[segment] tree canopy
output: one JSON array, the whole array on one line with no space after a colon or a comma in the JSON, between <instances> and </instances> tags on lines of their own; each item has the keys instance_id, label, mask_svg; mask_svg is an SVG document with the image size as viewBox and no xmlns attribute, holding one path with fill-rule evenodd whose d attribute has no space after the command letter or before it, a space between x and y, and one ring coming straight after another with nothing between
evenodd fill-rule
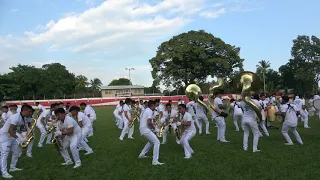
<instances>
[{"instance_id":1,"label":"tree canopy","mask_svg":"<svg viewBox=\"0 0 320 180\"><path fill-rule=\"evenodd\" d=\"M109 85L109 86L124 85L132 85L131 81L129 79L125 78L118 78L120 79L115 79L110 82Z\"/></svg>"},{"instance_id":2,"label":"tree canopy","mask_svg":"<svg viewBox=\"0 0 320 180\"><path fill-rule=\"evenodd\" d=\"M239 58L240 48L227 44L219 38L215 37L211 34L201 30L199 31L191 31L175 36L168 41L162 43L158 48L156 56L150 59L149 61L152 67L152 77L158 82L163 84L166 86L171 86L177 88L184 86L184 87L191 83L198 83L205 82L208 77L222 76L227 77L231 75L234 71L243 67L243 59Z\"/></svg>"}]
</instances>

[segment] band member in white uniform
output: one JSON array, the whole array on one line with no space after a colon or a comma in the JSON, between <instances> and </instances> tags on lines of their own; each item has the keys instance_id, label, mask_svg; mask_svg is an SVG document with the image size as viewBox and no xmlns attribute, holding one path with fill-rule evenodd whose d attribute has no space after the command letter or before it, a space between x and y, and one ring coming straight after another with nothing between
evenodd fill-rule
<instances>
[{"instance_id":1,"label":"band member in white uniform","mask_svg":"<svg viewBox=\"0 0 320 180\"><path fill-rule=\"evenodd\" d=\"M8 106L3 106L1 109L2 113L1 118L3 122L4 124L8 118L8 115L7 115L9 108L8 110Z\"/></svg>"},{"instance_id":2,"label":"band member in white uniform","mask_svg":"<svg viewBox=\"0 0 320 180\"><path fill-rule=\"evenodd\" d=\"M86 142L88 142L86 138L87 136L87 135L92 127L91 121L88 116L87 117L84 113L80 112L80 108L76 106L72 106L69 110L73 118L77 120L79 126L80 126L82 134L82 140L80 140L80 149L83 149L88 152L84 155L88 155L93 153L93 151L88 145Z\"/></svg>"},{"instance_id":3,"label":"band member in white uniform","mask_svg":"<svg viewBox=\"0 0 320 180\"><path fill-rule=\"evenodd\" d=\"M198 120L196 118L196 102L190 99L189 100L189 101L186 105L186 110L190 115L191 113L192 117L196 124L199 129L199 127L200 126Z\"/></svg>"},{"instance_id":4,"label":"band member in white uniform","mask_svg":"<svg viewBox=\"0 0 320 180\"><path fill-rule=\"evenodd\" d=\"M183 147L185 156L184 158L186 159L190 159L191 158L194 151L190 146L189 142L196 134L196 128L194 124L194 121L191 114L187 112L186 111L186 106L183 104L179 104L181 105L178 105L179 112L181 113L181 122L177 122L177 126L181 126L182 130L183 129L182 133L183 133L180 141L180 145Z\"/></svg>"},{"instance_id":5,"label":"band member in white uniform","mask_svg":"<svg viewBox=\"0 0 320 180\"><path fill-rule=\"evenodd\" d=\"M119 129L123 129L123 122L122 118L123 106L124 104L122 100L121 100L117 106L116 107L113 113L116 119L116 124Z\"/></svg>"},{"instance_id":6,"label":"band member in white uniform","mask_svg":"<svg viewBox=\"0 0 320 180\"><path fill-rule=\"evenodd\" d=\"M77 168L81 166L81 162L79 154L78 145L81 141L83 139L81 129L77 122L72 118L68 116L63 108L59 108L55 110L55 114L57 118L60 122L56 123L61 123L61 129L59 129L54 133L54 137L61 137L62 139L62 148L60 151L61 154L64 159L65 163L60 164L63 165L69 165L73 164L72 160L70 157L67 149L70 147L70 150L72 154L75 165L73 168Z\"/></svg>"},{"instance_id":7,"label":"band member in white uniform","mask_svg":"<svg viewBox=\"0 0 320 180\"><path fill-rule=\"evenodd\" d=\"M165 144L167 140L167 134L169 130L169 126L171 126L171 129L173 132L176 127L176 123L172 122L174 121L172 120L178 116L178 112L175 110L173 110L171 104L167 103L169 104L166 104L166 108L161 119L161 123L166 125L162 135L162 144ZM177 142L179 141L177 138Z\"/></svg>"},{"instance_id":8,"label":"band member in white uniform","mask_svg":"<svg viewBox=\"0 0 320 180\"><path fill-rule=\"evenodd\" d=\"M42 112L46 111L45 107L38 102L37 102L34 104L38 107L39 111L39 116Z\"/></svg>"},{"instance_id":9,"label":"band member in white uniform","mask_svg":"<svg viewBox=\"0 0 320 180\"><path fill-rule=\"evenodd\" d=\"M257 116L254 110L246 103L242 101L239 106L243 109L243 118L244 128L243 147L246 152L248 149L248 140L250 132L250 128L251 129L253 136L253 152L258 152L261 150L258 150L259 134L259 130L257 120ZM253 102L259 107L260 107L260 105L258 101L259 97L257 94L255 97L256 99L252 99Z\"/></svg>"},{"instance_id":10,"label":"band member in white uniform","mask_svg":"<svg viewBox=\"0 0 320 180\"><path fill-rule=\"evenodd\" d=\"M182 104L186 104L185 103L183 100L179 99L178 101L178 105Z\"/></svg>"},{"instance_id":11,"label":"band member in white uniform","mask_svg":"<svg viewBox=\"0 0 320 180\"><path fill-rule=\"evenodd\" d=\"M32 117L32 107L29 105L24 105L22 106L22 110L21 112L11 116L8 119L0 131L1 156L1 167L2 177L5 178L12 178L12 176L8 173L7 168L7 161L10 150L12 153L12 157L9 171L12 172L16 171L20 171L23 169L16 168L16 164L17 164L20 151L19 146L19 144L25 142L26 140L27 139L21 137L19 138L16 134L16 132L15 132L17 128L22 126L23 127L27 126L27 122L26 122L25 118L30 117Z\"/></svg>"},{"instance_id":12,"label":"band member in white uniform","mask_svg":"<svg viewBox=\"0 0 320 180\"><path fill-rule=\"evenodd\" d=\"M139 113L140 115L138 119L139 121L139 123L142 116L142 113L145 109L144 105L143 100L140 100L139 103L138 107L139 109Z\"/></svg>"},{"instance_id":13,"label":"band member in white uniform","mask_svg":"<svg viewBox=\"0 0 320 180\"><path fill-rule=\"evenodd\" d=\"M210 134L209 129L210 124L209 123L207 116L207 111L200 103L196 102L195 105L196 109L196 113L195 118L196 116L196 121L198 124L199 134L202 134L202 124L205 123L206 127L205 132L206 130L206 134ZM199 99L200 100L203 102L203 96L200 96Z\"/></svg>"},{"instance_id":14,"label":"band member in white uniform","mask_svg":"<svg viewBox=\"0 0 320 180\"><path fill-rule=\"evenodd\" d=\"M297 113L299 113L299 109L295 106L297 105L291 104L289 102L289 97L287 96L283 96L282 99L282 103L280 107L280 110L284 119L283 125L282 128L282 133L285 138L287 142L285 145L293 145L293 143L288 133L290 130L294 135L299 144L303 144L302 140L298 132L297 133L297 128L298 120Z\"/></svg>"},{"instance_id":15,"label":"band member in white uniform","mask_svg":"<svg viewBox=\"0 0 320 180\"><path fill-rule=\"evenodd\" d=\"M86 115L90 118L92 126L91 130L89 132L88 137L94 136L93 135L93 123L97 118L95 111L91 106L84 104L86 103L81 103L80 106L81 109L84 110L85 115Z\"/></svg>"},{"instance_id":16,"label":"band member in white uniform","mask_svg":"<svg viewBox=\"0 0 320 180\"><path fill-rule=\"evenodd\" d=\"M129 98L126 98L125 101L125 103L123 107L122 119L123 119L124 126L122 130L121 134L119 138L121 140L123 140L124 136L128 133L128 138L131 139L135 139L131 136L133 136L134 130L134 125L130 128L129 126L132 121L131 116L131 107L130 109L131 101L133 101Z\"/></svg>"},{"instance_id":17,"label":"band member in white uniform","mask_svg":"<svg viewBox=\"0 0 320 180\"><path fill-rule=\"evenodd\" d=\"M259 124L262 129L267 137L268 135L269 137L269 133L266 127L266 119L265 112L267 112L267 102L265 101L265 97L262 93L260 96L259 105L259 106L262 110L261 111L262 119L260 123ZM261 135L262 137L262 134Z\"/></svg>"},{"instance_id":18,"label":"band member in white uniform","mask_svg":"<svg viewBox=\"0 0 320 180\"><path fill-rule=\"evenodd\" d=\"M148 141L144 148L141 152L139 156L139 158L147 158L146 154L147 154L151 147L153 146L153 156L152 165L161 165L165 164L158 161L159 158L160 142L156 135L151 131L155 129L155 128L153 124L153 113L155 109L155 102L153 101L149 101L148 106L143 114L143 115L140 122L140 126L139 128L141 136L145 137Z\"/></svg>"},{"instance_id":19,"label":"band member in white uniform","mask_svg":"<svg viewBox=\"0 0 320 180\"><path fill-rule=\"evenodd\" d=\"M241 108L239 106L240 102L235 101L237 100L232 99L230 102L231 102L230 107L230 111L232 108L233 112L233 120L236 131L239 131L238 120L239 119L240 119L240 123L241 123L242 130L244 130L243 126L243 122L242 118L243 112Z\"/></svg>"},{"instance_id":20,"label":"band member in white uniform","mask_svg":"<svg viewBox=\"0 0 320 180\"><path fill-rule=\"evenodd\" d=\"M212 112L212 119L216 121L218 127L217 136L217 140L221 142L229 142L231 141L227 141L225 137L226 127L225 118L216 113L213 109ZM221 98L222 96L221 92L216 92L215 94L215 98L213 103L217 108L221 110L226 109L226 107L224 106Z\"/></svg>"},{"instance_id":21,"label":"band member in white uniform","mask_svg":"<svg viewBox=\"0 0 320 180\"><path fill-rule=\"evenodd\" d=\"M308 115L305 111L305 102L303 102L302 98L301 100L299 96L296 96L294 102L294 104L299 112L300 112L301 119L304 123L304 128L309 128L308 123Z\"/></svg>"},{"instance_id":22,"label":"band member in white uniform","mask_svg":"<svg viewBox=\"0 0 320 180\"><path fill-rule=\"evenodd\" d=\"M9 111L7 112L7 116L8 118L13 115L17 113L17 108L19 107L15 104L9 106Z\"/></svg>"},{"instance_id":23,"label":"band member in white uniform","mask_svg":"<svg viewBox=\"0 0 320 180\"><path fill-rule=\"evenodd\" d=\"M48 122L50 118L51 116L52 118L52 114L55 110L57 106L55 103L50 105L50 110L46 110L42 112L38 118L37 122L37 126L39 129L41 133L41 135L38 143L38 147L43 147L43 143L45 139L46 137L47 139L46 144L51 144L52 136L52 132L51 132L48 134L47 132L49 128L49 126Z\"/></svg>"}]
</instances>

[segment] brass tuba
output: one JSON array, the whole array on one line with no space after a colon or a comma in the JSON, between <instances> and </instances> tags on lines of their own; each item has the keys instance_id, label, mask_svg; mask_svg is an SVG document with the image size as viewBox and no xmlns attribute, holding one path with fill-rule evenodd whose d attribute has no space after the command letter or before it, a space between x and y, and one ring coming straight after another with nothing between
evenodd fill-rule
<instances>
[{"instance_id":1,"label":"brass tuba","mask_svg":"<svg viewBox=\"0 0 320 180\"><path fill-rule=\"evenodd\" d=\"M222 87L224 83L223 84L223 80L222 78L218 78L218 82L211 87L210 86L209 92L210 94L208 99L208 103L209 105L212 109L213 110L219 115L225 118L229 115L228 114L214 105L215 104L210 101L215 99L214 95L217 89L221 88Z\"/></svg>"},{"instance_id":2,"label":"brass tuba","mask_svg":"<svg viewBox=\"0 0 320 180\"><path fill-rule=\"evenodd\" d=\"M199 95L200 97L202 93L201 90L201 89L198 85L194 84L189 84L191 85L188 85L185 91L186 96L190 99L201 104L205 109L208 113L209 109L209 108L206 103L205 103L199 99Z\"/></svg>"},{"instance_id":3,"label":"brass tuba","mask_svg":"<svg viewBox=\"0 0 320 180\"><path fill-rule=\"evenodd\" d=\"M35 137L33 132L36 126L37 121L34 117L32 120L33 121L32 124L25 137L26 141L23 142L18 145L23 149L27 148L30 143Z\"/></svg>"},{"instance_id":4,"label":"brass tuba","mask_svg":"<svg viewBox=\"0 0 320 180\"><path fill-rule=\"evenodd\" d=\"M253 80L254 73L246 71L241 74L240 82L243 86L241 95L243 100L248 106L254 110L258 118L258 122L260 122L262 119L261 109L254 103L251 99L250 91Z\"/></svg>"}]
</instances>

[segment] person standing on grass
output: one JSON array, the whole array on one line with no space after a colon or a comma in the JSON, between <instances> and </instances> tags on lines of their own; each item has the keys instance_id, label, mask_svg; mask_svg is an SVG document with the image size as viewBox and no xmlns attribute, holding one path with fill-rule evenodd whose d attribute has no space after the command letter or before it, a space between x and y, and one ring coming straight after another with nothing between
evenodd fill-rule
<instances>
[{"instance_id":1,"label":"person standing on grass","mask_svg":"<svg viewBox=\"0 0 320 180\"><path fill-rule=\"evenodd\" d=\"M72 154L73 159L75 162L75 166L72 168L77 168L81 166L81 161L80 159L78 146L83 139L81 129L77 122L69 116L68 116L63 108L59 108L55 110L55 114L57 118L60 122L56 122L61 124L61 125L54 134L54 137L60 137L62 140L62 148L60 151L61 154L64 159L65 163L60 164L63 165L69 165L73 164L72 159L71 159L67 149L69 147Z\"/></svg>"},{"instance_id":2,"label":"person standing on grass","mask_svg":"<svg viewBox=\"0 0 320 180\"><path fill-rule=\"evenodd\" d=\"M88 137L94 136L93 135L93 122L97 119L95 111L92 107L83 102L83 103L80 104L81 111L82 110L84 110L85 115L86 115L90 118L92 126L92 127L89 132Z\"/></svg>"},{"instance_id":3,"label":"person standing on grass","mask_svg":"<svg viewBox=\"0 0 320 180\"><path fill-rule=\"evenodd\" d=\"M46 144L51 144L52 136L52 132L51 132L48 134L47 132L50 126L50 124L48 123L52 123L54 122L49 122L49 119L52 117L52 113L56 110L56 107L59 106L55 103L50 105L50 109L48 110L43 111L38 118L36 124L40 131L41 135L38 143L38 147L42 148L43 147L43 143L46 137L47 139Z\"/></svg>"},{"instance_id":4,"label":"person standing on grass","mask_svg":"<svg viewBox=\"0 0 320 180\"><path fill-rule=\"evenodd\" d=\"M121 134L119 138L119 140L123 140L124 136L128 133L128 138L131 139L135 139L131 136L133 136L134 130L134 124L130 129L129 125L130 125L132 121L131 116L131 104L132 100L130 98L126 98L125 101L125 105L124 103L122 117L124 126L122 130Z\"/></svg>"},{"instance_id":5,"label":"person standing on grass","mask_svg":"<svg viewBox=\"0 0 320 180\"><path fill-rule=\"evenodd\" d=\"M69 110L72 116L78 123L78 124L81 128L82 136L82 140L80 140L80 142L79 146L80 146L79 150L84 150L88 152L84 155L88 155L93 153L93 150L89 147L87 143L88 141L86 137L92 127L91 122L91 121L84 113L80 112L80 108L76 106L72 106Z\"/></svg>"},{"instance_id":6,"label":"person standing on grass","mask_svg":"<svg viewBox=\"0 0 320 180\"><path fill-rule=\"evenodd\" d=\"M148 142L143 149L138 157L139 158L146 158L149 156L145 156L153 145L153 156L152 165L161 165L165 164L158 161L159 158L160 142L156 135L151 131L155 129L153 122L153 114L156 107L156 103L153 101L151 99L148 103L148 108L146 108L140 121L140 126L139 128L141 136L145 137L148 141Z\"/></svg>"},{"instance_id":7,"label":"person standing on grass","mask_svg":"<svg viewBox=\"0 0 320 180\"><path fill-rule=\"evenodd\" d=\"M116 119L116 124L119 129L123 129L123 121L121 115L122 117L123 108L124 103L123 102L122 99L116 107L113 113Z\"/></svg>"},{"instance_id":8,"label":"person standing on grass","mask_svg":"<svg viewBox=\"0 0 320 180\"><path fill-rule=\"evenodd\" d=\"M298 120L299 110L300 110L296 105L292 104L289 103L289 97L287 96L283 96L282 99L282 103L280 107L280 110L284 119L283 125L282 128L282 133L285 138L287 142L285 145L293 145L293 143L288 133L290 130L294 135L299 144L303 144L302 140L298 132L297 131Z\"/></svg>"},{"instance_id":9,"label":"person standing on grass","mask_svg":"<svg viewBox=\"0 0 320 180\"><path fill-rule=\"evenodd\" d=\"M25 142L26 140L25 138L17 136L16 131L19 129L28 129L28 124L26 118L32 117L32 112L33 108L29 105L23 105L22 108L21 112L10 116L0 131L1 157L1 167L2 177L5 178L12 178L12 176L8 173L7 168L7 161L10 151L12 152L12 158L9 171L12 172L19 171L23 170L16 167L20 153L19 144Z\"/></svg>"},{"instance_id":10,"label":"person standing on grass","mask_svg":"<svg viewBox=\"0 0 320 180\"><path fill-rule=\"evenodd\" d=\"M243 125L243 121L242 118L243 112L241 108L239 108L239 106L240 102L238 102L234 99L231 99L230 102L231 102L230 107L230 111L234 112L233 113L233 119L234 125L236 130L234 131L239 131L238 120L239 119L240 119L240 123L243 130L244 129L242 123Z\"/></svg>"},{"instance_id":11,"label":"person standing on grass","mask_svg":"<svg viewBox=\"0 0 320 180\"><path fill-rule=\"evenodd\" d=\"M209 129L209 125L210 127L209 121L207 117L207 111L204 107L204 106L197 102L193 105L195 105L196 113L195 117L195 121L197 122L199 130L199 134L202 134L202 124L204 123L206 127L205 129L205 133L208 134L210 134ZM203 101L203 96L200 96L199 99L201 101Z\"/></svg>"},{"instance_id":12,"label":"person standing on grass","mask_svg":"<svg viewBox=\"0 0 320 180\"><path fill-rule=\"evenodd\" d=\"M259 134L260 131L259 130L257 120L257 116L255 112L248 104L243 101L242 101L239 106L239 107L243 109L243 117L242 115L243 121L244 130L243 143L243 148L246 152L248 149L248 140L250 132L250 128L251 129L253 136L253 152L260 152L260 150L258 150ZM252 98L252 100L256 105L256 106L260 107L260 105L258 99L259 99L259 95L255 95L253 100Z\"/></svg>"}]
</instances>

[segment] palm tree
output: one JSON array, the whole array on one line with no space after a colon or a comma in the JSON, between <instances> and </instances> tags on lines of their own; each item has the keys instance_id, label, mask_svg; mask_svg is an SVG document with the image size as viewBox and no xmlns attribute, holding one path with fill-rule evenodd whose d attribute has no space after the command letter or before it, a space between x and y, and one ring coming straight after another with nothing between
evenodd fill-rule
<instances>
[{"instance_id":1,"label":"palm tree","mask_svg":"<svg viewBox=\"0 0 320 180\"><path fill-rule=\"evenodd\" d=\"M266 73L270 70L270 65L271 65L269 61L263 60L262 60L258 62L258 65L256 65L257 70L256 71L257 74L260 75L262 74L262 76L264 84L264 95L266 95L266 76L265 78Z\"/></svg>"},{"instance_id":2,"label":"palm tree","mask_svg":"<svg viewBox=\"0 0 320 180\"><path fill-rule=\"evenodd\" d=\"M82 75L78 75L80 76L76 76L76 90L85 90L88 85L89 85L88 80L88 78Z\"/></svg>"},{"instance_id":3,"label":"palm tree","mask_svg":"<svg viewBox=\"0 0 320 180\"><path fill-rule=\"evenodd\" d=\"M93 91L100 91L102 84L101 80L97 78L94 78L94 79L90 81L90 84Z\"/></svg>"}]
</instances>

